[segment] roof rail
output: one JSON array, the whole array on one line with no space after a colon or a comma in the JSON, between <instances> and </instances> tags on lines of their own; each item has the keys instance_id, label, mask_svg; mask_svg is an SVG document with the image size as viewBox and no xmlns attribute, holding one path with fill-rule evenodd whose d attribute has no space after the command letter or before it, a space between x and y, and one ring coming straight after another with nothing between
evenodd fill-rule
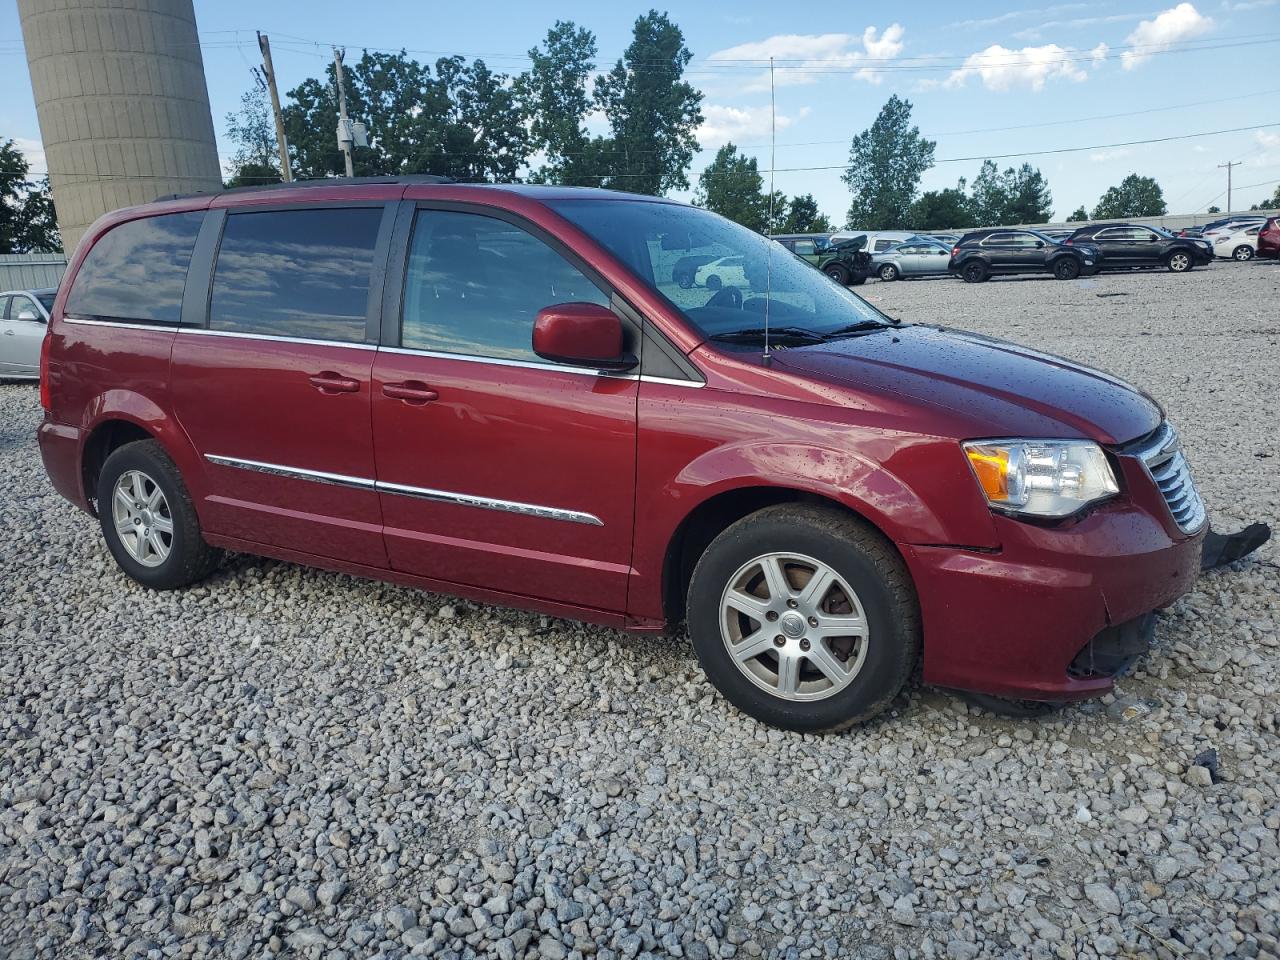
<instances>
[{"instance_id":1,"label":"roof rail","mask_svg":"<svg viewBox=\"0 0 1280 960\"><path fill-rule=\"evenodd\" d=\"M227 188L211 191L198 191L182 194L167 194L156 197L154 202L185 199L193 197L274 190L284 188L330 187L338 186L374 184L447 184L460 182L453 177L427 174L406 174L398 175L359 177L324 177L292 181L291 183L277 182Z\"/></svg>"}]
</instances>

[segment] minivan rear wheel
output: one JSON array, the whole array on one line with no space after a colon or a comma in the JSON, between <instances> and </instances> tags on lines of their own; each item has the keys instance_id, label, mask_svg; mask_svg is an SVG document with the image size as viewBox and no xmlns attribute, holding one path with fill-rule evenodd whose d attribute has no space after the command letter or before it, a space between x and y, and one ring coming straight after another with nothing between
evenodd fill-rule
<instances>
[{"instance_id":1,"label":"minivan rear wheel","mask_svg":"<svg viewBox=\"0 0 1280 960\"><path fill-rule=\"evenodd\" d=\"M105 540L118 565L129 577L153 589L175 589L201 580L216 568L221 554L203 540L193 504L176 466L156 440L127 443L111 453L101 469L97 489L97 508Z\"/></svg>"},{"instance_id":2,"label":"minivan rear wheel","mask_svg":"<svg viewBox=\"0 0 1280 960\"><path fill-rule=\"evenodd\" d=\"M732 524L711 543L696 565L689 587L687 616L694 649L709 680L735 706L763 722L788 730L834 733L879 714L903 688L920 650L920 621L914 589L900 556L883 535L858 518L833 508L784 504L762 509Z\"/></svg>"}]
</instances>

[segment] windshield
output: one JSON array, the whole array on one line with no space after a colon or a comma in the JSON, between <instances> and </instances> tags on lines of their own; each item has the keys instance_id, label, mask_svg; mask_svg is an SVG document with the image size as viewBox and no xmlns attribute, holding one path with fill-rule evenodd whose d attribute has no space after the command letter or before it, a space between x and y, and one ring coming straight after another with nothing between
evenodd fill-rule
<instances>
[{"instance_id":1,"label":"windshield","mask_svg":"<svg viewBox=\"0 0 1280 960\"><path fill-rule=\"evenodd\" d=\"M698 208L663 202L577 199L550 202L552 208L586 232L661 293L690 324L707 337L760 329L764 325L766 301L770 328L806 331L819 337L859 326L890 324L891 320L810 264L794 256L780 244L720 216Z\"/></svg>"}]
</instances>

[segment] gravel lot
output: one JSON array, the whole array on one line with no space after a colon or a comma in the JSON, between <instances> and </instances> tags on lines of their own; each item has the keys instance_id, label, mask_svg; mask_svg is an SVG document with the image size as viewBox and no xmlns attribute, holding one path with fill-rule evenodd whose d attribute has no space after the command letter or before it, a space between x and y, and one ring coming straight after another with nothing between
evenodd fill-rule
<instances>
[{"instance_id":1,"label":"gravel lot","mask_svg":"<svg viewBox=\"0 0 1280 960\"><path fill-rule=\"evenodd\" d=\"M0 385L0 957L264 956L729 957L909 957L1278 956L1280 904L1280 695L1277 548L1209 576L1161 618L1157 646L1114 697L1034 721L998 720L941 691L913 686L880 722L825 739L772 731L736 713L708 687L682 639L644 639L246 557L233 557L209 583L182 593L147 593L117 572L93 523L51 492L32 438L40 414L33 386ZM1152 272L1075 281L1013 279L972 286L948 279L867 285L862 292L891 314L1004 336L1107 368L1152 390L1180 428L1217 527L1279 520L1280 265L1219 263L1184 277Z\"/></svg>"}]
</instances>

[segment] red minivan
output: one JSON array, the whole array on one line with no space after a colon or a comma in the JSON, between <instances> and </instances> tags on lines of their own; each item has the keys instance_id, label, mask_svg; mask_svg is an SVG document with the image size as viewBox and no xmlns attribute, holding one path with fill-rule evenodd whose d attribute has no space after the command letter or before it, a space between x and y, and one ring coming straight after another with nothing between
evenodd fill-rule
<instances>
[{"instance_id":1,"label":"red minivan","mask_svg":"<svg viewBox=\"0 0 1280 960\"><path fill-rule=\"evenodd\" d=\"M835 730L872 717L894 699L922 655L924 682L1018 701L1061 702L1100 694L1151 639L1155 612L1187 591L1197 574L1206 516L1173 429L1153 399L1106 374L996 339L891 319L773 242L712 213L659 198L559 187L453 184L429 177L303 183L165 200L104 216L81 241L55 303L42 358L42 459L57 490L99 519L108 547L126 574L152 588L180 588L209 574L223 549L258 554L635 631L663 631L684 621L707 677L739 708L769 723L796 730ZM725 263L716 284L681 286L672 269L689 256Z\"/></svg>"}]
</instances>

